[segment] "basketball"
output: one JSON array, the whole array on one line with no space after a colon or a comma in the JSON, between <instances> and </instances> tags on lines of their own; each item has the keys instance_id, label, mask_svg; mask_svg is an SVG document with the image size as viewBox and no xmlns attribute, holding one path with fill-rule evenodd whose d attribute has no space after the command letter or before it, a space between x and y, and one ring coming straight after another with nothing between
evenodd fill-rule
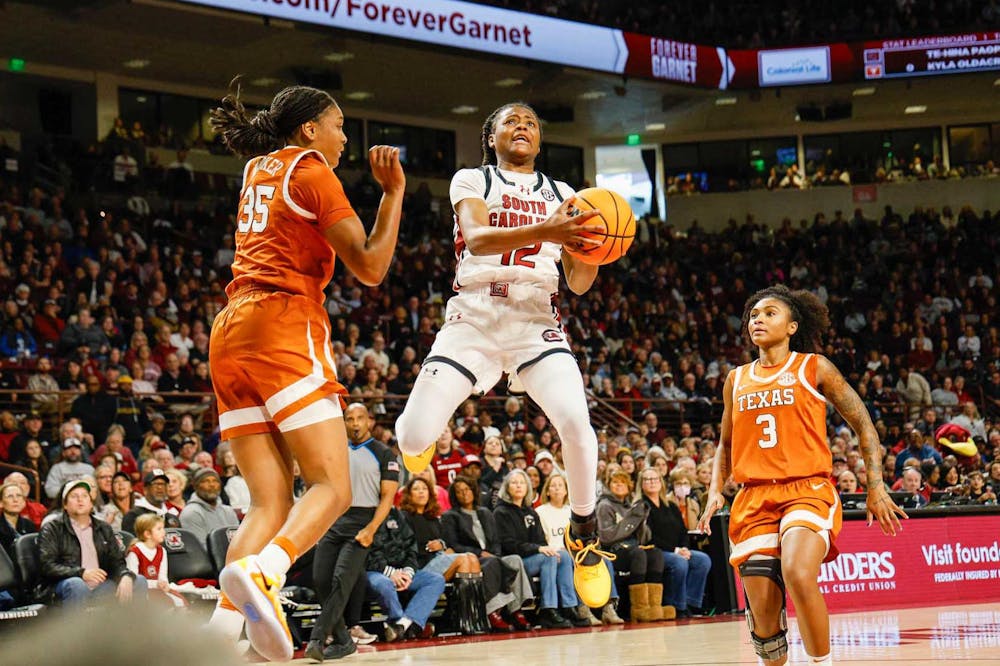
<instances>
[{"instance_id":1,"label":"basketball","mask_svg":"<svg viewBox=\"0 0 1000 666\"><path fill-rule=\"evenodd\" d=\"M606 231L593 233L592 237L602 241L601 246L589 246L583 251L573 250L564 246L564 251L570 253L574 258L591 265L605 265L614 262L627 252L633 242L636 226L634 213L625 199L615 192L608 189L592 187L576 192L575 207L581 211L599 210L601 214L588 220L587 224L604 223Z\"/></svg>"}]
</instances>

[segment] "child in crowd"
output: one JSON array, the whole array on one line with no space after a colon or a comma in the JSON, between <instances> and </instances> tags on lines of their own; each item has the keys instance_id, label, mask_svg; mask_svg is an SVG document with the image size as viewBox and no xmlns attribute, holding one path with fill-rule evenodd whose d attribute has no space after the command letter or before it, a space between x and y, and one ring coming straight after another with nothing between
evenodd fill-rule
<instances>
[{"instance_id":1,"label":"child in crowd","mask_svg":"<svg viewBox=\"0 0 1000 666\"><path fill-rule=\"evenodd\" d=\"M184 598L170 589L168 577L168 566L166 550L163 545L165 538L165 523L163 517L153 513L147 513L138 517L135 522L135 529L137 537L129 546L126 553L126 566L132 574L144 576L151 587L150 599L163 599L176 608L186 607ZM158 595L151 591L154 586L163 596Z\"/></svg>"}]
</instances>

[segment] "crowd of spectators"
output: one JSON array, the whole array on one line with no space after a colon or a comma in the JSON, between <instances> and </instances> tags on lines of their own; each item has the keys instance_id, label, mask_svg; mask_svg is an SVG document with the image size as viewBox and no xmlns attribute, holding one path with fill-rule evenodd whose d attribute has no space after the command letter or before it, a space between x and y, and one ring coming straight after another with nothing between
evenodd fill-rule
<instances>
[{"instance_id":1,"label":"crowd of spectators","mask_svg":"<svg viewBox=\"0 0 1000 666\"><path fill-rule=\"evenodd\" d=\"M750 359L739 325L744 302L759 286L779 282L813 291L829 306L832 322L824 351L863 396L886 448L885 481L930 500L934 490L965 501L992 502L1000 485L1000 355L996 295L999 215L987 211L920 208L903 213L888 208L875 220L860 212L769 224L732 220L718 233L640 219L637 244L623 260L602 269L592 289L582 296L561 290L560 312L591 397L621 412L599 430L601 494L627 499L611 476L623 470L639 503L642 471L656 468L688 529L696 518L716 445L722 383L729 369ZM0 293L7 294L0 317L4 353L0 421L0 460L29 468L29 475L13 473L4 489L5 531L26 529L19 514L40 525L47 512L58 517L66 484L87 477L96 515L125 530L145 511L200 530L234 522L246 508L246 488L225 443L218 443L212 411L207 349L211 321L223 306L233 253L233 202L172 202L168 209L148 212L129 204L135 193L109 195L98 206L75 190L45 189L6 179L0 185ZM386 283L368 289L341 269L327 291L334 353L342 383L380 419L374 435L392 446L392 424L441 323L454 269L449 222L413 193L405 206L400 245ZM561 441L542 413L500 388L464 405L440 440L430 481L443 510L449 507L447 488L459 473L479 486L482 507L498 505L509 470L524 469L534 498L562 463ZM846 492L863 492L864 469L854 436L834 413L828 428L837 481ZM961 427L953 439L973 441L975 453L961 456L937 437L940 426ZM363 180L347 184L364 220L377 201ZM33 496L35 475L46 496Z\"/></svg>"},{"instance_id":2,"label":"crowd of spectators","mask_svg":"<svg viewBox=\"0 0 1000 666\"><path fill-rule=\"evenodd\" d=\"M567 0L478 0L479 4L487 4L560 18L613 27L632 32L688 42L737 48L790 45L954 33L964 31L988 31L1000 26L1000 8L994 0L945 0L941 2L917 2L913 0L897 0L893 2L871 3L854 0L832 4L811 4L807 6L788 0L738 0L731 2L694 2L651 3L633 0L611 3L589 0L582 2Z\"/></svg>"}]
</instances>

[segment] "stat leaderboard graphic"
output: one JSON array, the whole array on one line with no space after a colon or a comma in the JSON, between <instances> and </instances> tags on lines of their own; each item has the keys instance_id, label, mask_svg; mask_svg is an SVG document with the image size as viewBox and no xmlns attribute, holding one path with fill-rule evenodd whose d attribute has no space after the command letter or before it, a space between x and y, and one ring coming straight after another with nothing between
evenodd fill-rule
<instances>
[{"instance_id":1,"label":"stat leaderboard graphic","mask_svg":"<svg viewBox=\"0 0 1000 666\"><path fill-rule=\"evenodd\" d=\"M874 79L1000 70L1000 32L883 40L876 42L865 42L863 54L864 78Z\"/></svg>"}]
</instances>

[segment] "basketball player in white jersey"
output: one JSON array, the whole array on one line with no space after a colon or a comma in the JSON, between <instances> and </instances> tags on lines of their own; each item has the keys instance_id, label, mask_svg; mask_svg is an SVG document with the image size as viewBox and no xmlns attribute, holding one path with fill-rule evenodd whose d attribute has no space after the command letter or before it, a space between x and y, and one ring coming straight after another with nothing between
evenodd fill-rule
<instances>
[{"instance_id":1,"label":"basketball player in white jersey","mask_svg":"<svg viewBox=\"0 0 1000 666\"><path fill-rule=\"evenodd\" d=\"M586 236L587 232L604 231L603 225L587 224L597 211L580 212L573 209L573 188L534 170L542 132L537 114L526 104L511 103L496 110L485 121L482 136L484 167L460 170L451 181L450 195L455 214L455 248L458 262L454 284L457 294L448 301L445 323L437 337L395 428L406 467L419 473L432 461L435 441L458 406L473 392L481 394L491 389L506 371L513 391L524 391L541 406L562 440L572 511L570 529L566 530L567 551L577 560L573 578L582 603L601 608L610 596L611 580L598 545L594 508L598 441L590 423L582 378L562 328L556 303L561 260L569 288L580 295L591 288L598 268L578 261L561 249L565 246L577 249L599 244Z\"/></svg>"}]
</instances>

